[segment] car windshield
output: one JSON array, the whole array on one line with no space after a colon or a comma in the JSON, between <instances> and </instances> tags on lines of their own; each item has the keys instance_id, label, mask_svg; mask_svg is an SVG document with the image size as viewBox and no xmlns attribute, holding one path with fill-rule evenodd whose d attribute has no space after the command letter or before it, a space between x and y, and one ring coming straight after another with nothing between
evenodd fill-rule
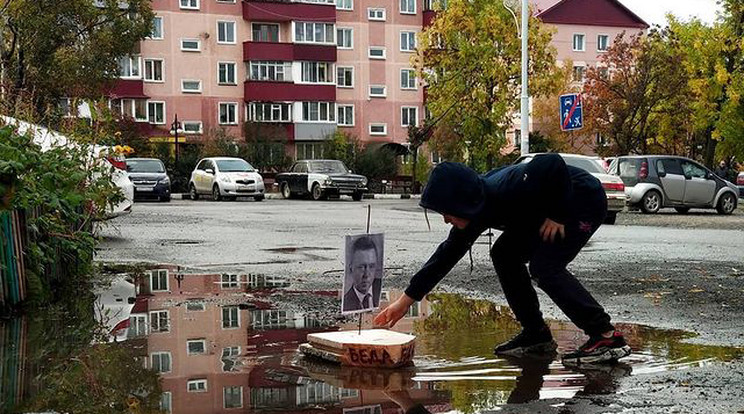
<instances>
[{"instance_id":1,"label":"car windshield","mask_svg":"<svg viewBox=\"0 0 744 414\"><path fill-rule=\"evenodd\" d=\"M252 172L256 170L247 162L241 159L231 159L229 160L217 160L216 162L219 172Z\"/></svg>"},{"instance_id":2,"label":"car windshield","mask_svg":"<svg viewBox=\"0 0 744 414\"><path fill-rule=\"evenodd\" d=\"M566 164L574 167L582 169L590 173L595 173L606 174L606 172L595 160L586 158L574 157L563 157Z\"/></svg>"},{"instance_id":3,"label":"car windshield","mask_svg":"<svg viewBox=\"0 0 744 414\"><path fill-rule=\"evenodd\" d=\"M313 161L309 163L309 172L318 173L348 173L348 171L344 164L340 161Z\"/></svg>"},{"instance_id":4,"label":"car windshield","mask_svg":"<svg viewBox=\"0 0 744 414\"><path fill-rule=\"evenodd\" d=\"M127 166L127 171L131 173L164 173L165 171L163 164L160 160L145 160L129 159L125 161Z\"/></svg>"}]
</instances>

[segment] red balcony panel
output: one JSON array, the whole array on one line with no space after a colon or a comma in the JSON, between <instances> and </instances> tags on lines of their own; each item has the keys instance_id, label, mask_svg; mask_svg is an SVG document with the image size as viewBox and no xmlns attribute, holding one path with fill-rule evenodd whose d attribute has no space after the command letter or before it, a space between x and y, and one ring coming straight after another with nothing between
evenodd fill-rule
<instances>
[{"instance_id":1,"label":"red balcony panel","mask_svg":"<svg viewBox=\"0 0 744 414\"><path fill-rule=\"evenodd\" d=\"M423 27L425 28L431 25L433 20L436 16L436 11L429 10L427 11L423 11Z\"/></svg>"},{"instance_id":2,"label":"red balcony panel","mask_svg":"<svg viewBox=\"0 0 744 414\"><path fill-rule=\"evenodd\" d=\"M105 93L112 98L149 98L143 91L143 81L140 79L117 79L114 83L112 87Z\"/></svg>"},{"instance_id":3,"label":"red balcony panel","mask_svg":"<svg viewBox=\"0 0 744 414\"><path fill-rule=\"evenodd\" d=\"M298 84L286 82L246 81L244 85L244 100L249 101L336 101L336 87L334 84L328 85L314 85Z\"/></svg>"},{"instance_id":4,"label":"red balcony panel","mask_svg":"<svg viewBox=\"0 0 744 414\"><path fill-rule=\"evenodd\" d=\"M243 47L244 61L257 60L289 61L298 60L323 61L336 62L337 50L335 46L317 45L284 43L266 42L256 42L248 41L243 43Z\"/></svg>"},{"instance_id":5,"label":"red balcony panel","mask_svg":"<svg viewBox=\"0 0 744 414\"><path fill-rule=\"evenodd\" d=\"M286 22L297 20L332 22L336 22L336 10L335 5L322 5L302 3L286 2L256 1L243 1L242 6L244 20L274 22Z\"/></svg>"}]
</instances>

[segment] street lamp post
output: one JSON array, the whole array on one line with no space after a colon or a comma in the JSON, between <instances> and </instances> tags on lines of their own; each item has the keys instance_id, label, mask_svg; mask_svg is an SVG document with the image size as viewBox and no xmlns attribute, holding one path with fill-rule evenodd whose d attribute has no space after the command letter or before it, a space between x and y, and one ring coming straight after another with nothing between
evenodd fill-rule
<instances>
[{"instance_id":1,"label":"street lamp post","mask_svg":"<svg viewBox=\"0 0 744 414\"><path fill-rule=\"evenodd\" d=\"M528 81L528 30L529 8L528 0L503 0L504 7L513 15L519 36L521 40L521 94L520 111L521 115L520 140L520 151L522 155L529 153L529 104ZM521 7L521 25L519 24L514 10Z\"/></svg>"},{"instance_id":2,"label":"street lamp post","mask_svg":"<svg viewBox=\"0 0 744 414\"><path fill-rule=\"evenodd\" d=\"M177 167L179 160L179 141L178 143L179 135L178 136L179 132L181 126L178 120L178 118L177 114L175 114L175 118L173 123L171 125L171 133L174 134L175 154L175 164Z\"/></svg>"}]
</instances>

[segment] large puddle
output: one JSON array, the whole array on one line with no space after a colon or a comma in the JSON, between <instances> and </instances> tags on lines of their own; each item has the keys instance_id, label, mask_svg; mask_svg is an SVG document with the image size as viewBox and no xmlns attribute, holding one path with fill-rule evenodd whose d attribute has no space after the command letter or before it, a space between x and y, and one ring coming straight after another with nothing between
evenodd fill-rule
<instances>
[{"instance_id":1,"label":"large puddle","mask_svg":"<svg viewBox=\"0 0 744 414\"><path fill-rule=\"evenodd\" d=\"M560 404L578 396L620 392L622 377L688 368L744 356L744 349L684 343L691 333L624 324L618 325L635 352L618 364L579 370L564 367L557 359L504 359L493 355L493 346L510 338L520 329L507 309L482 300L474 300L451 294L435 294L414 306L394 330L417 335L416 354L413 367L395 370L375 370L334 366L304 357L296 351L308 333L357 328L357 322L337 316L338 291L309 292L292 290L285 279L261 275L177 275L168 268L148 274L138 285L137 301L131 306L118 295L106 306L129 310L129 328L121 331L120 342L69 348L64 355L65 335L86 327L17 319L0 324L1 389L0 411L42 411L97 412L91 399L127 412L209 413L308 413L377 414L402 412L420 403L430 413L475 413L540 399ZM560 350L575 348L586 339L570 323L549 321ZM399 297L400 291L383 291L382 305ZM109 327L117 325L116 312L107 311ZM90 409L76 411L75 402ZM368 315L363 325L369 326Z\"/></svg>"}]
</instances>

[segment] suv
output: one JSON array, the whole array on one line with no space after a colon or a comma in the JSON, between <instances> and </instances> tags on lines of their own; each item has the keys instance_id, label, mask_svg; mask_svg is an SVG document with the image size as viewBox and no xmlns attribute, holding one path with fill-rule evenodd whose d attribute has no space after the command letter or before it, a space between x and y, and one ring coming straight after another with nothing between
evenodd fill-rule
<instances>
[{"instance_id":1,"label":"suv","mask_svg":"<svg viewBox=\"0 0 744 414\"><path fill-rule=\"evenodd\" d=\"M625 184L625 191L629 198L628 202L631 207L640 208L643 213L656 213L660 208L673 207L680 213L686 213L692 208L715 208L721 214L731 214L737 206L738 190L735 185L717 176L703 166L692 160L682 157L674 156L655 155L651 156L622 156L613 161L610 167L610 173L620 176Z\"/></svg>"},{"instance_id":2,"label":"suv","mask_svg":"<svg viewBox=\"0 0 744 414\"><path fill-rule=\"evenodd\" d=\"M224 198L233 199L239 196L252 197L257 201L262 201L265 197L265 188L263 179L256 169L243 159L230 157L203 158L197 165L191 176L189 183L189 191L192 200L196 200L203 194L211 194L213 200L218 201Z\"/></svg>"},{"instance_id":3,"label":"suv","mask_svg":"<svg viewBox=\"0 0 744 414\"><path fill-rule=\"evenodd\" d=\"M288 172L278 174L275 180L284 198L291 198L295 196L308 194L315 200L325 199L330 195L350 194L355 201L360 201L367 190L367 178L361 175L357 175L348 170L341 160L302 160L296 162Z\"/></svg>"},{"instance_id":4,"label":"suv","mask_svg":"<svg viewBox=\"0 0 744 414\"><path fill-rule=\"evenodd\" d=\"M130 179L134 185L134 193L135 199L140 198L156 198L162 201L169 202L171 199L171 182L164 165L159 159L149 158L130 158L126 160L126 166Z\"/></svg>"}]
</instances>

